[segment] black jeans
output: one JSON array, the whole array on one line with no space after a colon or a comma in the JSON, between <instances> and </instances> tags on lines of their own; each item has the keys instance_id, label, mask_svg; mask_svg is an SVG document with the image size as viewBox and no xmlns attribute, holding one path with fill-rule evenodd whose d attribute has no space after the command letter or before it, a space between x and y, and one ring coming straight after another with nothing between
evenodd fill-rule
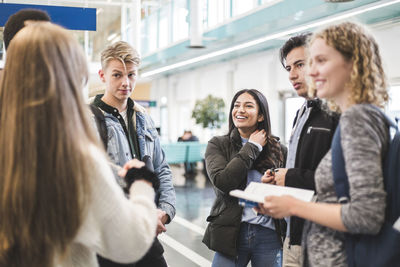
<instances>
[{"instance_id":1,"label":"black jeans","mask_svg":"<svg viewBox=\"0 0 400 267\"><path fill-rule=\"evenodd\" d=\"M148 252L139 261L135 263L125 264L117 263L97 255L98 261L100 267L167 267L167 264L163 256L164 250L161 244L157 238L155 238L153 243Z\"/></svg>"}]
</instances>

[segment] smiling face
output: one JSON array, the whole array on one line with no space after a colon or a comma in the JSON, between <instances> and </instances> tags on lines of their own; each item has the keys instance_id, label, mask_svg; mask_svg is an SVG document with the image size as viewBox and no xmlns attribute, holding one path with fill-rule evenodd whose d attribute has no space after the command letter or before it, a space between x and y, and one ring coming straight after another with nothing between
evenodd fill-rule
<instances>
[{"instance_id":1,"label":"smiling face","mask_svg":"<svg viewBox=\"0 0 400 267\"><path fill-rule=\"evenodd\" d=\"M285 68L289 74L289 79L297 93L301 97L307 97L307 93L308 87L305 78L306 73L305 68L305 47L296 47L290 51L287 55L286 59Z\"/></svg>"},{"instance_id":2,"label":"smiling face","mask_svg":"<svg viewBox=\"0 0 400 267\"><path fill-rule=\"evenodd\" d=\"M99 73L100 78L106 85L106 90L103 98L103 101L112 106L116 107L120 105L125 103L132 93L137 81L138 66L132 63L125 63L125 67L121 61L114 59L109 62L104 70L100 70Z\"/></svg>"},{"instance_id":3,"label":"smiling face","mask_svg":"<svg viewBox=\"0 0 400 267\"><path fill-rule=\"evenodd\" d=\"M350 89L346 85L350 80L353 65L351 61L346 60L340 52L331 46L329 46L322 38L318 38L310 45L310 57L311 61L309 73L316 88L317 97L333 100L340 106L348 104L349 99Z\"/></svg>"},{"instance_id":4,"label":"smiling face","mask_svg":"<svg viewBox=\"0 0 400 267\"><path fill-rule=\"evenodd\" d=\"M235 126L239 131L242 137L248 136L257 129L257 123L263 121L263 116L259 112L259 107L256 101L253 96L248 93L243 93L238 97L234 103L233 108L231 114L233 122Z\"/></svg>"}]
</instances>

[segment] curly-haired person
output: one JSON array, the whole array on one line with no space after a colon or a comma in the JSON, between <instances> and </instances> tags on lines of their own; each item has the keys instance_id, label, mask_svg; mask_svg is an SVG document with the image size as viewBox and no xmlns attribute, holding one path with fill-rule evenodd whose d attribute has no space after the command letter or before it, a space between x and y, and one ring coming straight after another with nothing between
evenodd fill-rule
<instances>
[{"instance_id":1,"label":"curly-haired person","mask_svg":"<svg viewBox=\"0 0 400 267\"><path fill-rule=\"evenodd\" d=\"M296 216L307 220L303 233L303 239L305 266L347 266L345 247L345 232L356 234L378 234L384 220L386 194L384 190L382 166L383 158L388 148L389 138L389 129L385 123L382 113L373 106L383 107L388 99L385 78L378 46L374 39L362 26L348 22L335 25L330 26L314 34L311 39L309 45L310 62L309 71L312 81L311 93L320 98L328 100L330 106L342 113L340 120L341 141L349 185L350 200L346 203L339 203L335 191L332 169L332 158L330 150L321 161L315 173L315 179L317 195L317 202L304 202L288 196L274 197L266 197L264 203L260 205L259 212L275 217Z\"/></svg>"}]
</instances>

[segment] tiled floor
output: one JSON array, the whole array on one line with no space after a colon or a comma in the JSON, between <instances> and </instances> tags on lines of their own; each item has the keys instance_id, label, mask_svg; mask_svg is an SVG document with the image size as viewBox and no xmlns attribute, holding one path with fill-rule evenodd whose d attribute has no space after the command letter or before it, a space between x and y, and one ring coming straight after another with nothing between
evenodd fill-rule
<instances>
[{"instance_id":1,"label":"tiled floor","mask_svg":"<svg viewBox=\"0 0 400 267\"><path fill-rule=\"evenodd\" d=\"M210 266L214 253L211 251L201 242L203 234L207 224L206 220L215 196L212 187L207 179L202 172L202 167L199 163L197 174L190 177L185 177L183 167L174 165L171 167L173 174L177 200L177 210L175 219L167 226L167 232L160 235L159 238L163 245L165 251L164 255L170 267Z\"/></svg>"}]
</instances>

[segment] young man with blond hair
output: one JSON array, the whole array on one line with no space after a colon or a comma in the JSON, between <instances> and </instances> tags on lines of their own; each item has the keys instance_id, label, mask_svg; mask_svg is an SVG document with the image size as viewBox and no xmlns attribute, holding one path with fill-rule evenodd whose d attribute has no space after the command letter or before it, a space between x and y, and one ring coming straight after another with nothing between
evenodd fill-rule
<instances>
[{"instance_id":1,"label":"young man with blond hair","mask_svg":"<svg viewBox=\"0 0 400 267\"><path fill-rule=\"evenodd\" d=\"M107 133L107 139L106 146L108 155L115 164L122 166L128 161L134 158L147 159L147 164L153 169L160 181L160 187L156 194L156 203L158 208L159 220L157 230L157 235L166 231L165 225L174 218L176 197L172 182L171 170L166 162L164 153L161 148L159 137L153 122L146 110L130 98L137 81L140 58L136 50L125 42L121 41L108 46L101 54L101 62L102 68L99 72L99 77L106 86L104 95L96 95L93 104L103 112ZM139 262L132 264L118 264L99 257L99 263L101 267L122 266L131 266L140 267L157 266L167 267L163 254L163 248L157 237L149 251ZM121 186L125 186L123 180L118 180Z\"/></svg>"}]
</instances>

